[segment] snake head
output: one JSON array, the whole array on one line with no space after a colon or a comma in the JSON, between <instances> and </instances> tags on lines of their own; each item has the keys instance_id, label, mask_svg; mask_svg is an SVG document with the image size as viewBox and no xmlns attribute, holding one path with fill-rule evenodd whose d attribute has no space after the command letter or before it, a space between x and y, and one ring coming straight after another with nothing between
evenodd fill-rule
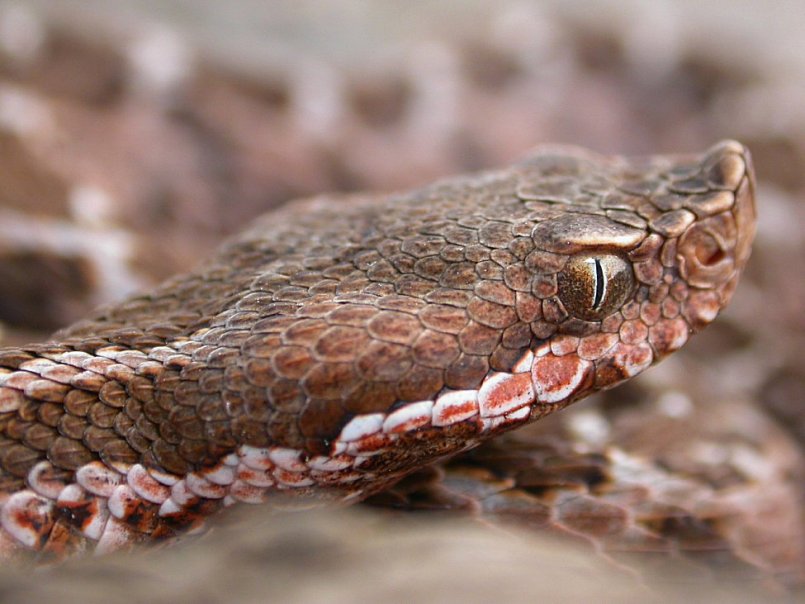
<instances>
[{"instance_id":1,"label":"snake head","mask_svg":"<svg viewBox=\"0 0 805 604\"><path fill-rule=\"evenodd\" d=\"M755 230L754 176L749 152L736 141L724 141L698 157L656 157L635 161L605 159L585 153L534 158L543 175L546 162L555 164L548 179L525 193L540 202L540 189L560 180L569 170L586 174L576 190L576 201L589 194L594 200L536 224L532 235L536 245L547 258L560 256L566 258L555 273L556 293L550 300L563 318L553 335L535 349L531 370L537 403L535 411L541 414L567 404L597 390L608 388L632 377L681 347L691 335L712 321L731 298L748 257ZM542 264L535 278L545 280L545 259Z\"/></svg>"},{"instance_id":2,"label":"snake head","mask_svg":"<svg viewBox=\"0 0 805 604\"><path fill-rule=\"evenodd\" d=\"M691 334L713 320L730 299L749 254L755 223L753 174L748 152L738 143L727 140L699 156L656 156L639 159L600 156L578 148L542 147L512 170L482 175L468 188L466 179L444 183L400 204L411 204L405 230L389 231L412 237L400 245L402 251L420 257L417 277L429 277L431 266L441 289L419 281L429 301L449 302L450 306L426 306L418 316L431 329L435 313L460 319L453 360L445 373L444 388L409 404L394 404L391 414L355 415L336 439L359 451L401 442L407 458L418 450L414 440L434 429L438 435L428 442L446 445L433 454L444 454L553 412L592 393L624 382L681 347ZM452 346L450 337L420 337L416 343L428 342L420 351L435 360ZM446 220L429 222L435 202ZM397 281L410 290L413 279ZM445 246L443 239L466 247Z\"/></svg>"}]
</instances>

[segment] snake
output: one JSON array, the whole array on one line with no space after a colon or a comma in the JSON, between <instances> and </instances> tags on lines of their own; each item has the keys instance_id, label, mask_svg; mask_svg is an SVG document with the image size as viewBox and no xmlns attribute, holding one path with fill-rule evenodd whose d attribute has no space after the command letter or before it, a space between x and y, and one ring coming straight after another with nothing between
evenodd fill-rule
<instances>
[{"instance_id":1,"label":"snake","mask_svg":"<svg viewBox=\"0 0 805 604\"><path fill-rule=\"evenodd\" d=\"M47 563L86 553L104 554L144 543L164 542L198 530L220 510L240 503L265 504L277 510L320 503L345 506L385 491L410 474L561 409L589 395L631 379L684 345L691 335L713 321L732 296L748 258L755 230L754 177L749 151L737 141L723 141L699 155L606 156L572 146L542 145L512 167L451 178L407 193L328 195L293 202L259 218L191 272L170 278L155 289L106 306L41 343L0 349L0 559Z\"/></svg>"}]
</instances>

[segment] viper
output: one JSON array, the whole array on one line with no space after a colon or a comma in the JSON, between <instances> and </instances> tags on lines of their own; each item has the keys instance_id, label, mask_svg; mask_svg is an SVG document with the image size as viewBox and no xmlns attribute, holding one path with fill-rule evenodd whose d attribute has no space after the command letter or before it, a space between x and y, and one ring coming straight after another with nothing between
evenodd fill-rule
<instances>
[{"instance_id":1,"label":"viper","mask_svg":"<svg viewBox=\"0 0 805 604\"><path fill-rule=\"evenodd\" d=\"M389 488L406 475L636 376L681 347L729 302L748 258L755 229L754 179L749 152L737 142L726 140L698 156L607 157L573 147L542 146L511 168L452 178L411 192L388 195L325 196L296 202L260 218L191 272L169 279L154 290L111 305L56 333L47 343L0 349L0 551L5 558L51 561L84 552L105 553L136 543L165 540L196 528L222 508L241 502L283 507L313 502L353 503Z\"/></svg>"}]
</instances>

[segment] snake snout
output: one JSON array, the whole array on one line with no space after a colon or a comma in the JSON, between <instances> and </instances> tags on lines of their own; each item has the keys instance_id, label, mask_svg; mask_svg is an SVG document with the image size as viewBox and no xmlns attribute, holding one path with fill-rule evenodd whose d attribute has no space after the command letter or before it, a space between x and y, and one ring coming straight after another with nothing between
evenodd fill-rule
<instances>
[{"instance_id":1,"label":"snake snout","mask_svg":"<svg viewBox=\"0 0 805 604\"><path fill-rule=\"evenodd\" d=\"M697 217L678 238L677 257L679 273L689 289L684 312L692 329L697 330L712 320L720 309L729 302L741 273L748 259L755 232L754 172L749 151L742 145L734 141L725 141L711 148L701 159L698 180L707 183L708 192L689 196L687 208Z\"/></svg>"},{"instance_id":2,"label":"snake snout","mask_svg":"<svg viewBox=\"0 0 805 604\"><path fill-rule=\"evenodd\" d=\"M701 176L708 182L709 191L704 194L692 196L689 206L697 218L679 238L678 256L680 272L689 285L700 289L730 290L729 284L736 280L747 260L754 235L755 214L754 199L754 174L748 150L736 141L725 141L711 148L704 156L701 163Z\"/></svg>"}]
</instances>

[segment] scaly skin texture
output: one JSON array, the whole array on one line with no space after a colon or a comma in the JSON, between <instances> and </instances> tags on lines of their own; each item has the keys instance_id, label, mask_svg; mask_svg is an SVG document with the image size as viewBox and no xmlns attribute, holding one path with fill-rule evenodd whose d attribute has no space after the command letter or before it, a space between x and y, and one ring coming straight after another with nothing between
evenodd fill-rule
<instances>
[{"instance_id":1,"label":"scaly skin texture","mask_svg":"<svg viewBox=\"0 0 805 604\"><path fill-rule=\"evenodd\" d=\"M50 343L0 351L0 548L4 556L52 560L89 549L104 553L132 543L173 537L222 507L239 501L287 504L288 497L351 502L380 491L412 471L632 377L680 347L728 303L749 253L755 222L753 177L748 153L739 143L722 142L700 157L607 158L574 148L543 148L510 169L456 178L411 193L382 197L324 198L296 203L262 218L194 272L171 279L153 292L121 302L56 334Z\"/></svg>"}]
</instances>

